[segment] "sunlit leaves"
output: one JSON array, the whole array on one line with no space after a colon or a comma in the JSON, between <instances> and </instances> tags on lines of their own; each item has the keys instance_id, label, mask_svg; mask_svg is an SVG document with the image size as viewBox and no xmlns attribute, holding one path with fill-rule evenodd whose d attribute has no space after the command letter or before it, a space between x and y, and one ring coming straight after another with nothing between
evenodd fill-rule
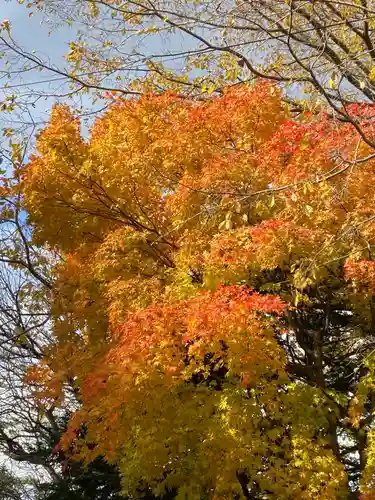
<instances>
[{"instance_id":1,"label":"sunlit leaves","mask_svg":"<svg viewBox=\"0 0 375 500\"><path fill-rule=\"evenodd\" d=\"M48 127L39 135L36 153L23 171L25 203L35 228L35 240L58 248L65 258L55 270L54 327L57 343L46 358L49 368L43 393L42 370L34 373L42 398L69 378L74 381L83 406L70 423L63 445L88 462L101 454L121 467L125 492L132 493L145 478L155 492L177 487L180 498L199 499L205 496L231 498L240 491L239 471L246 471L247 484L256 484L279 498L339 498L346 484L344 466L331 442L331 429L341 425L341 401L349 396L334 390L324 392L324 368L313 352L310 385L290 375L283 345L301 335L296 326L286 321L294 311L313 315L327 297L365 319L371 315L373 276L371 249L375 243L374 202L367 194L374 177L374 159L362 160L370 152L367 145L357 139L350 125L305 113L298 122L291 119L275 86L262 84L227 89L224 95L197 102L174 94L148 95L136 100L118 99L95 124L87 141L81 137L79 123L66 107L55 107ZM371 383L364 377L348 408L351 433L361 420ZM371 131L371 105L352 107L364 127ZM301 340L300 358L311 348ZM88 432L84 437L80 432L82 424Z\"/></svg>"}]
</instances>

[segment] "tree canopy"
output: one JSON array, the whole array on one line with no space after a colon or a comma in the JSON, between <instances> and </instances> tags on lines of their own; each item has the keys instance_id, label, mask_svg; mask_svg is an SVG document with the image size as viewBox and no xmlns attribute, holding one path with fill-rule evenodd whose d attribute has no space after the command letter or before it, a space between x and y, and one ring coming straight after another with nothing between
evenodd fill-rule
<instances>
[{"instance_id":1,"label":"tree canopy","mask_svg":"<svg viewBox=\"0 0 375 500\"><path fill-rule=\"evenodd\" d=\"M45 245L64 256L55 269L53 317L56 344L27 377L42 405L62 402L64 384L73 380L81 402L61 442L64 450L89 463L101 456L120 468L124 494L135 494L140 485L147 483L156 495L174 489L178 499L227 498L343 498L374 495L373 372L375 314L374 303L374 201L367 190L373 182L375 159L370 145L359 136L352 124L333 120L329 115L305 113L296 121L291 116L276 85L236 86L205 102L170 93L118 100L95 123L88 140L82 138L78 119L65 106L55 106L49 126L38 136L37 151L22 171L24 202L34 229L34 244ZM370 141L374 135L371 105L363 104L349 110Z\"/></svg>"},{"instance_id":2,"label":"tree canopy","mask_svg":"<svg viewBox=\"0 0 375 500\"><path fill-rule=\"evenodd\" d=\"M7 130L34 128L39 121L33 110L44 98L73 103L83 116L90 116L107 105L103 100L114 95L137 95L152 90L159 92L168 90L190 96L199 96L220 93L225 86L263 79L278 83L284 89L284 97L298 113L307 106L313 109L328 105L339 118L356 123L349 107L351 103L374 102L375 82L374 53L375 2L368 0L333 1L329 0L247 0L234 2L218 0L207 2L203 0L186 1L158 0L35 0L28 2L19 0L32 15L42 16L42 23L47 26L51 37L62 27L70 27L71 33L64 61L51 60L47 43L43 52L32 47L23 47L14 35L12 23L6 19L0 25L0 52L4 65L1 110L13 112L18 109L17 120L7 125ZM93 107L90 95L97 104Z\"/></svg>"},{"instance_id":3,"label":"tree canopy","mask_svg":"<svg viewBox=\"0 0 375 500\"><path fill-rule=\"evenodd\" d=\"M0 19L0 118L2 122L0 192L0 452L37 472L36 491L40 498L118 498L155 499L374 498L374 358L375 298L373 169L374 163L375 1L286 0L203 1L127 0L19 0L31 17L37 17L53 37L64 27L70 30L65 60L52 57L47 42L42 52L34 49L32 35L24 48L17 39L12 20ZM28 496L23 483L3 469L4 495ZM55 101L49 123L45 127L39 106Z\"/></svg>"}]
</instances>

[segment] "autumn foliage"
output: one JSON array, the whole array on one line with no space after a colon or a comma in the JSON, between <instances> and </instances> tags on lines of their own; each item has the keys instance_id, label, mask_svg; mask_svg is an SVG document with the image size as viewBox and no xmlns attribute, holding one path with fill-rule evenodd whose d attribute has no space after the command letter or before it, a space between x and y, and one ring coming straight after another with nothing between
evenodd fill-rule
<instances>
[{"instance_id":1,"label":"autumn foliage","mask_svg":"<svg viewBox=\"0 0 375 500\"><path fill-rule=\"evenodd\" d=\"M358 444L361 490L374 495L375 440L359 441L369 410L368 401L375 387L371 358L371 338L375 333L374 303L375 272L371 249L375 243L375 199L368 187L374 185L375 159L362 160L372 152L351 124L306 114L293 121L275 86L259 85L230 89L221 97L195 102L170 94L144 96L138 100L118 99L94 125L88 140L82 138L79 122L66 107L55 107L48 127L38 136L37 152L24 169L24 196L37 243L57 250L63 256L55 271L53 312L56 345L48 351L44 364L28 375L42 403L60 398L59 390L67 380L74 381L82 404L72 419L61 446L88 462L100 456L120 466L125 494L135 494L140 484L148 484L156 494L174 490L178 499L228 498L329 499L346 498L354 476L340 447L353 442ZM352 110L369 138L373 133L369 105ZM361 354L360 369L351 373L358 360Z\"/></svg>"}]
</instances>

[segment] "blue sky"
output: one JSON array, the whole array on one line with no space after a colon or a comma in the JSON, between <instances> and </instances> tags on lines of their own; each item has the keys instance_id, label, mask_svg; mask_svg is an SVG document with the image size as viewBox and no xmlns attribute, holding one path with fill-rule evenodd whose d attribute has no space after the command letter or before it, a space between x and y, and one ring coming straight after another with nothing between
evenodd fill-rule
<instances>
[{"instance_id":1,"label":"blue sky","mask_svg":"<svg viewBox=\"0 0 375 500\"><path fill-rule=\"evenodd\" d=\"M70 40L74 38L74 33L73 29L66 25L48 37L49 27L45 24L41 24L42 18L40 14L36 12L32 17L29 17L30 10L23 5L18 4L17 0L5 1L3 0L1 10L1 20L7 19L11 22L14 38L27 49L30 51L34 49L49 56L52 59L61 61L63 55L66 50L66 45Z\"/></svg>"},{"instance_id":2,"label":"blue sky","mask_svg":"<svg viewBox=\"0 0 375 500\"><path fill-rule=\"evenodd\" d=\"M15 0L2 0L0 21L9 20L11 27L12 36L19 46L30 53L33 51L43 59L60 66L67 66L64 56L68 49L67 43L75 38L75 33L74 29L66 25L52 32L49 37L50 27L42 21L41 13L35 12L33 16L29 17L31 11L25 7L25 4L21 5ZM39 99L34 107L29 106L22 114L19 110L10 116L2 113L0 127L8 126L14 129L21 125L21 121L30 121L29 113L36 122L44 122L48 119L51 107L56 99L52 97L46 99ZM0 81L2 87L5 83L10 86L21 83L25 84L57 77L51 73L34 71L21 75L14 75L11 80L4 78ZM52 84L32 85L18 89L0 90L0 101L7 94L13 92L22 98L22 92L27 92L31 90L51 92L56 89L56 83ZM4 60L0 60L0 70L5 70ZM14 61L11 66L14 67Z\"/></svg>"},{"instance_id":3,"label":"blue sky","mask_svg":"<svg viewBox=\"0 0 375 500\"><path fill-rule=\"evenodd\" d=\"M0 0L2 4L0 22L6 19L10 21L12 37L20 47L30 53L34 50L41 59L60 68L65 68L69 73L67 61L63 57L69 51L68 43L76 38L76 29L66 24L57 29L53 27L51 37L49 33L52 27L43 22L43 16L38 12L29 18L30 9L26 9L25 2L22 6L15 0ZM0 78L0 102L6 94L12 93L16 94L19 100L30 103L30 93L34 93L32 99L36 99L35 107L28 106L21 112L18 108L13 115L1 113L0 118L0 130L3 126L17 129L26 121L30 121L29 114L41 127L48 120L51 107L58 99L55 94L62 94L68 91L65 79L43 84L33 85L33 83L50 79L58 79L58 75L45 71L33 71L29 73L14 74L10 80L6 77ZM87 111L103 108L104 101L98 101L94 107L90 96L81 94L74 97L74 103ZM145 53L151 53L165 50L165 42L159 37L147 38L144 48ZM187 47L184 38L177 33L170 42L175 50L182 50ZM52 94L47 98L40 98L40 90ZM0 70L5 69L3 60L0 60ZM14 68L15 64L13 59L10 66ZM8 87L1 89L5 82ZM126 50L131 51L130 45ZM16 87L21 83L22 87ZM87 122L84 129L87 130Z\"/></svg>"}]
</instances>

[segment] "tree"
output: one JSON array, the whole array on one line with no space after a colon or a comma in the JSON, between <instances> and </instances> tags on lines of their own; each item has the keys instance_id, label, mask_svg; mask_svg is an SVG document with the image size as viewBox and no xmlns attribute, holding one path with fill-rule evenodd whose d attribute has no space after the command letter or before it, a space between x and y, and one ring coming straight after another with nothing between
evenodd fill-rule
<instances>
[{"instance_id":1,"label":"tree","mask_svg":"<svg viewBox=\"0 0 375 500\"><path fill-rule=\"evenodd\" d=\"M59 404L44 405L32 398L32 390L25 381L26 371L41 360L45 351L55 342L51 329L50 292L53 280L52 268L61 258L50 249L34 246L31 240L32 230L27 222L25 213L21 206L20 174L19 169L25 154L25 144L17 144L11 138L8 156L3 149L5 169L1 172L0 189L0 414L0 452L14 470L12 474L4 467L0 468L0 497L5 500L34 498L38 491L45 498L75 498L86 498L95 499L116 498L115 493L119 491L119 477L117 469L98 460L86 469L80 463L74 463L61 452L54 453L72 412L80 406L70 384L64 387L64 401Z\"/></svg>"},{"instance_id":2,"label":"tree","mask_svg":"<svg viewBox=\"0 0 375 500\"><path fill-rule=\"evenodd\" d=\"M10 461L19 463L18 467L26 464L33 469L53 477L56 473L49 461L48 451L43 447L46 435L58 441L60 435L56 431L56 424L53 406L41 415L28 387L23 382L27 369L41 359L45 348L51 341L51 336L48 331L48 325L50 321L48 291L50 287L50 260L43 249L38 249L32 244L30 228L26 222L26 217L21 207L21 193L19 187L19 167L22 162L24 149L21 144L12 144L9 157L3 150L3 158L7 165L1 173L0 190L0 279L1 286L0 309L0 450Z\"/></svg>"},{"instance_id":3,"label":"tree","mask_svg":"<svg viewBox=\"0 0 375 500\"><path fill-rule=\"evenodd\" d=\"M77 37L71 41L66 57L69 65L58 65L42 55L22 48L13 37L9 21L4 21L0 42L10 75L28 75L29 85L22 79L22 87L13 84L4 103L5 108L38 101L41 97L56 94L61 100L89 92L97 98L110 94L130 95L143 92L148 88L163 90L167 88L185 95L193 95L220 92L223 86L229 82L236 84L262 78L276 81L285 89L287 98L297 110L303 109L303 98L309 94L314 105L317 99L329 105L342 119L356 121L347 107L350 102L374 101L374 45L375 3L370 0L349 0L336 2L328 0L289 0L285 2L274 0L246 0L242 2L205 1L184 2L123 0L35 0L26 4L29 10L43 13L53 32L57 25L66 24L77 28ZM37 82L40 78L39 70L53 86L55 81L58 88L45 90ZM31 77L37 68L39 77ZM70 85L61 87L62 81Z\"/></svg>"},{"instance_id":4,"label":"tree","mask_svg":"<svg viewBox=\"0 0 375 500\"><path fill-rule=\"evenodd\" d=\"M72 417L61 444L65 452L89 463L101 457L120 468L124 494L133 494L146 482L157 496L167 490L177 490L177 498L356 498L374 495L373 446L374 314L374 206L368 190L375 180L372 147L358 136L352 124L334 120L329 116L304 113L298 122L292 119L275 85L227 88L223 96L201 102L169 93L145 96L138 100L118 99L95 124L87 141L81 137L79 120L65 107L56 106L48 127L38 136L37 151L23 171L24 200L34 232L34 245L49 245L65 257L55 269L56 282L53 287L54 333L58 342L28 376L38 399L46 404L59 400L61 387L73 380L82 405ZM368 138L373 136L371 104L349 108Z\"/></svg>"},{"instance_id":5,"label":"tree","mask_svg":"<svg viewBox=\"0 0 375 500\"><path fill-rule=\"evenodd\" d=\"M52 481L37 484L38 500L45 500L119 500L123 498L120 494L120 477L116 468L106 463L101 459L95 460L89 467L85 467L79 462L71 460L57 445L54 449L54 454L57 463L62 464L63 472L59 478L51 482Z\"/></svg>"},{"instance_id":6,"label":"tree","mask_svg":"<svg viewBox=\"0 0 375 500\"><path fill-rule=\"evenodd\" d=\"M28 494L27 489L20 479L11 473L3 464L0 468L0 486L1 488L0 492L0 496L1 500L19 500L32 498Z\"/></svg>"}]
</instances>

